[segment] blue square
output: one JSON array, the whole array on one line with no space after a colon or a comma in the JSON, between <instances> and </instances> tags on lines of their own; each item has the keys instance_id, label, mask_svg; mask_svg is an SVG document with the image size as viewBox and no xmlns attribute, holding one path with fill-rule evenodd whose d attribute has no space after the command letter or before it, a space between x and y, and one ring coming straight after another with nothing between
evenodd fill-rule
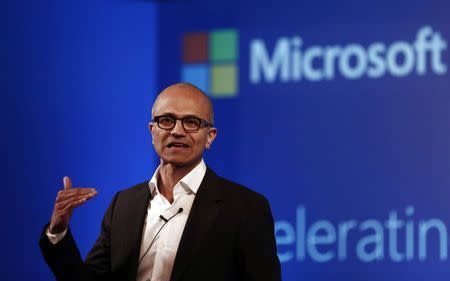
<instances>
[{"instance_id":1,"label":"blue square","mask_svg":"<svg viewBox=\"0 0 450 281\"><path fill-rule=\"evenodd\" d=\"M209 69L208 65L204 64L188 64L182 66L181 75L181 81L190 83L196 86L209 95L210 91L209 79L210 79Z\"/></svg>"}]
</instances>

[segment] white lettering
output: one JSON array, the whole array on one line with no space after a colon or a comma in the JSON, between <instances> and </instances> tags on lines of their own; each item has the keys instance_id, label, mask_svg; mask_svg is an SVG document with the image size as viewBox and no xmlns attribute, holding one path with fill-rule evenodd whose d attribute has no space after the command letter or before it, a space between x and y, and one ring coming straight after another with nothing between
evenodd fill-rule
<instances>
[{"instance_id":1,"label":"white lettering","mask_svg":"<svg viewBox=\"0 0 450 281\"><path fill-rule=\"evenodd\" d=\"M304 79L311 81L333 80L338 76L352 80L364 77L375 79L389 74L395 77L406 77L414 72L420 76L426 74L428 70L437 75L444 75L447 71L447 66L443 59L443 54L447 47L447 43L439 32L434 32L430 26L424 26L418 30L415 41L411 43L404 41L396 41L388 45L382 42L376 42L369 44L367 48L357 43L350 43L344 46L333 45L327 46L313 46L303 49L304 42L298 35L291 38L281 37L276 41L272 53L269 52L264 41L260 39L250 40L250 82L254 84L260 83L289 82L297 82Z\"/></svg>"}]
</instances>

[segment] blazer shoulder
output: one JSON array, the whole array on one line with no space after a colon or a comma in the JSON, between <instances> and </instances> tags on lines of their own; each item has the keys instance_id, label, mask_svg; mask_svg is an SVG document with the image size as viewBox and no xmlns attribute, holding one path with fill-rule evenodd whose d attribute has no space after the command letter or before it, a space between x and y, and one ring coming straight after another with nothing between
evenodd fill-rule
<instances>
[{"instance_id":1,"label":"blazer shoulder","mask_svg":"<svg viewBox=\"0 0 450 281\"><path fill-rule=\"evenodd\" d=\"M235 182L227 179L217 175L221 191L222 191L225 197L233 198L233 200L241 200L246 202L264 203L268 202L267 198L263 195L245 186Z\"/></svg>"},{"instance_id":2,"label":"blazer shoulder","mask_svg":"<svg viewBox=\"0 0 450 281\"><path fill-rule=\"evenodd\" d=\"M218 177L217 181L224 200L224 202L232 213L238 212L242 218L244 224L247 220L257 221L262 220L271 222L273 225L273 218L269 201L265 196L247 187L219 176Z\"/></svg>"},{"instance_id":3,"label":"blazer shoulder","mask_svg":"<svg viewBox=\"0 0 450 281\"><path fill-rule=\"evenodd\" d=\"M142 191L142 189L148 189L149 187L148 182L149 184L149 180L147 180L133 185L130 187L121 190L118 192L125 195L129 195Z\"/></svg>"},{"instance_id":4,"label":"blazer shoulder","mask_svg":"<svg viewBox=\"0 0 450 281\"><path fill-rule=\"evenodd\" d=\"M150 196L150 191L148 183L150 181L143 181L145 182L138 183L130 187L120 190L116 193L114 201L121 202L127 202L136 200L141 197L146 197Z\"/></svg>"}]
</instances>

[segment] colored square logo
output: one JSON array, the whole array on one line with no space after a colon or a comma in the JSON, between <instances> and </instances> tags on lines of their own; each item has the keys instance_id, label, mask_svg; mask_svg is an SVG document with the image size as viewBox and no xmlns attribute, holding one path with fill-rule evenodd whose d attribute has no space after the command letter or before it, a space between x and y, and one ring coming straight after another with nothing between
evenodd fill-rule
<instances>
[{"instance_id":1,"label":"colored square logo","mask_svg":"<svg viewBox=\"0 0 450 281\"><path fill-rule=\"evenodd\" d=\"M197 33L186 33L183 38L183 63L204 63L208 61L208 34L203 32L199 32Z\"/></svg>"},{"instance_id":2,"label":"colored square logo","mask_svg":"<svg viewBox=\"0 0 450 281\"><path fill-rule=\"evenodd\" d=\"M212 96L217 97L232 97L237 95L238 70L235 64L216 64L211 67L211 90Z\"/></svg>"},{"instance_id":3,"label":"colored square logo","mask_svg":"<svg viewBox=\"0 0 450 281\"><path fill-rule=\"evenodd\" d=\"M220 30L214 31L210 33L209 42L209 59L213 62L236 61L238 58L238 33L232 29L227 30Z\"/></svg>"},{"instance_id":4,"label":"colored square logo","mask_svg":"<svg viewBox=\"0 0 450 281\"><path fill-rule=\"evenodd\" d=\"M210 93L209 82L210 78L209 67L205 64L193 64L191 65L185 65L182 67L181 76L181 80L184 82L188 82L193 84L199 88L206 93Z\"/></svg>"},{"instance_id":5,"label":"colored square logo","mask_svg":"<svg viewBox=\"0 0 450 281\"><path fill-rule=\"evenodd\" d=\"M195 85L210 96L220 98L237 97L239 89L238 76L239 72L238 61L238 31L234 29L223 29L219 30L214 30L210 32L192 32L184 34L183 39L183 60L181 68L181 81L191 83Z\"/></svg>"}]
</instances>

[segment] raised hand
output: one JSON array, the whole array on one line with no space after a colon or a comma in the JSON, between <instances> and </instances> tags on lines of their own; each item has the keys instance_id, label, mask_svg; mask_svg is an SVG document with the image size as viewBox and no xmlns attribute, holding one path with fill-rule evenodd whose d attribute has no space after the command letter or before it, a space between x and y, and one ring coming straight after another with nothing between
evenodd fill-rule
<instances>
[{"instance_id":1,"label":"raised hand","mask_svg":"<svg viewBox=\"0 0 450 281\"><path fill-rule=\"evenodd\" d=\"M93 188L72 188L72 184L70 178L66 176L63 178L64 188L58 192L55 202L50 224L49 228L49 232L53 234L60 233L67 229L68 225L74 209L75 208L83 204L88 200L95 196L98 192Z\"/></svg>"}]
</instances>

